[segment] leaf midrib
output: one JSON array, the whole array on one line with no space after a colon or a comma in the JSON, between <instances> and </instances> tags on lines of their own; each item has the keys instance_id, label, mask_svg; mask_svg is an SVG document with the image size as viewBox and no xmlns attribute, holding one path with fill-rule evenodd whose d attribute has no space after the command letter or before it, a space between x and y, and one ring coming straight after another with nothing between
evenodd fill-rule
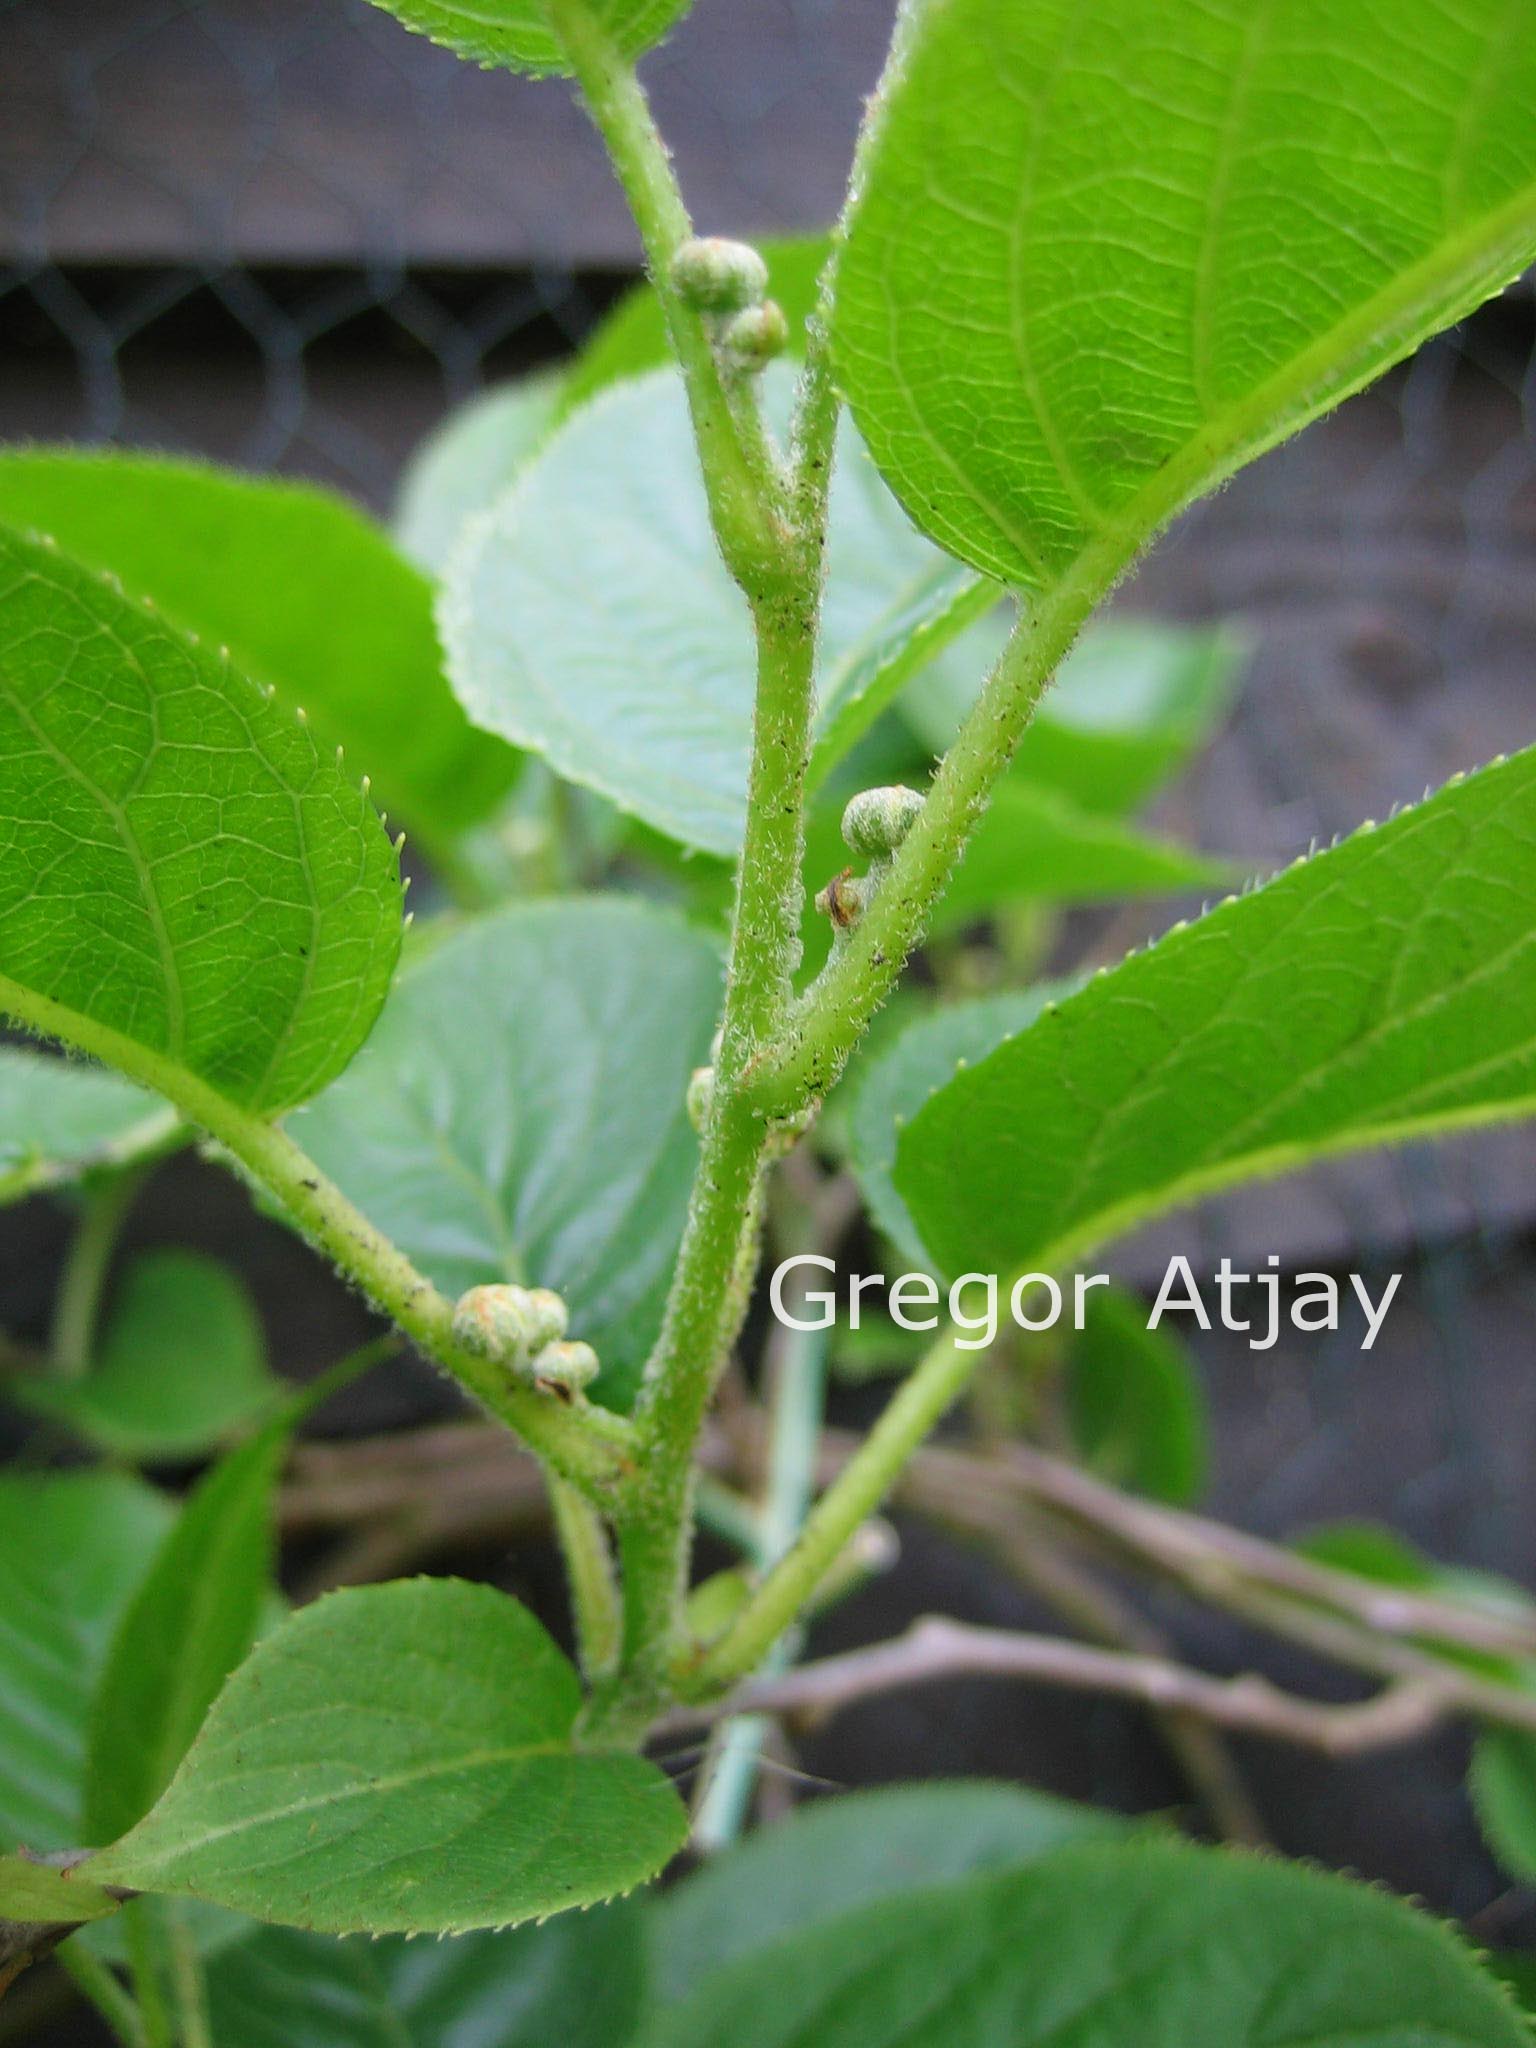
<instances>
[{"instance_id":1,"label":"leaf midrib","mask_svg":"<svg viewBox=\"0 0 1536 2048\"><path fill-rule=\"evenodd\" d=\"M567 1738L511 1747L503 1746L425 1763L389 1776L371 1778L363 1783L292 1801L288 1805L214 1826L178 1840L174 1848L137 1865L130 1853L126 1865L118 1852L132 1849L133 1833L92 1862L93 1871L125 1874L129 1882L168 1862L179 1863L214 1844L239 1835L258 1832L304 1814L391 1794L442 1777L557 1756L574 1761L576 1754ZM221 1781L215 1780L203 1793L216 1792ZM593 1760L601 1760L603 1752L589 1752Z\"/></svg>"}]
</instances>

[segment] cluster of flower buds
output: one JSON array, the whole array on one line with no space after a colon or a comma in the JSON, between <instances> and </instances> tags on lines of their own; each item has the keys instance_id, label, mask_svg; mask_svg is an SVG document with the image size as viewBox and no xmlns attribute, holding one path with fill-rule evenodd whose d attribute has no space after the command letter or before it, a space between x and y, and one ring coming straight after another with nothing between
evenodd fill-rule
<instances>
[{"instance_id":1,"label":"cluster of flower buds","mask_svg":"<svg viewBox=\"0 0 1536 2048\"><path fill-rule=\"evenodd\" d=\"M584 1391L599 1371L599 1360L589 1344L565 1340L569 1314L562 1296L546 1288L526 1289L512 1284L488 1284L469 1289L455 1305L452 1328L453 1340L465 1350L503 1366L516 1380L568 1402Z\"/></svg>"},{"instance_id":2,"label":"cluster of flower buds","mask_svg":"<svg viewBox=\"0 0 1536 2048\"><path fill-rule=\"evenodd\" d=\"M860 877L849 867L831 880L815 899L818 911L829 917L837 933L845 932L858 923L885 877L893 857L922 810L925 799L919 792L900 785L871 788L853 797L844 810L841 831L849 851L869 861L867 872Z\"/></svg>"},{"instance_id":3,"label":"cluster of flower buds","mask_svg":"<svg viewBox=\"0 0 1536 2048\"><path fill-rule=\"evenodd\" d=\"M788 341L788 324L778 303L767 297L768 271L761 254L750 245L720 237L704 237L689 240L678 249L671 266L671 281L678 294L708 321L723 360L741 373L752 374L784 351Z\"/></svg>"}]
</instances>

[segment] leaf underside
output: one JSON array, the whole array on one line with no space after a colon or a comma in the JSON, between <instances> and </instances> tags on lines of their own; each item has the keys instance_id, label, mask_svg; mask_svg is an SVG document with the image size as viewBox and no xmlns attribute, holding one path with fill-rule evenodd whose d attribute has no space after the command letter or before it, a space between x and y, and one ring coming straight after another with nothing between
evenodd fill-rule
<instances>
[{"instance_id":1,"label":"leaf underside","mask_svg":"<svg viewBox=\"0 0 1536 2048\"><path fill-rule=\"evenodd\" d=\"M570 900L511 909L464 927L406 969L364 1057L291 1126L308 1153L450 1295L492 1280L554 1287L571 1307L573 1333L594 1345L604 1365L603 1397L624 1404L657 1329L698 1151L684 1105L688 1075L705 1060L720 998L720 959L714 944L672 914L632 900Z\"/></svg>"},{"instance_id":2,"label":"leaf underside","mask_svg":"<svg viewBox=\"0 0 1536 2048\"><path fill-rule=\"evenodd\" d=\"M744 832L755 664L750 616L714 542L683 390L675 371L660 370L608 388L554 432L501 501L466 529L446 572L439 616L452 684L474 722L544 756L565 776L597 790L663 833L704 851L733 856ZM832 487L820 655L819 718L836 751L848 746L923 657L946 644L976 613L975 580L948 563L912 526L884 486L851 428L844 425ZM765 380L769 410L778 422L787 417L793 380L786 370Z\"/></svg>"},{"instance_id":3,"label":"leaf underside","mask_svg":"<svg viewBox=\"0 0 1536 2048\"><path fill-rule=\"evenodd\" d=\"M561 43L553 32L546 0L420 0L373 0L402 23L486 67L559 74L568 68ZM659 39L687 9L692 0L593 0L590 12L625 57L635 57Z\"/></svg>"},{"instance_id":4,"label":"leaf underside","mask_svg":"<svg viewBox=\"0 0 1536 2048\"><path fill-rule=\"evenodd\" d=\"M1527 10L1500 0L1405 10L1386 0L1239 0L1169 9L1164 0L930 0L908 7L861 169L840 276L835 328L841 378L875 460L918 524L966 562L1009 583L1048 588L1083 557L1103 555L1107 581L1178 508L1401 358L1519 274L1536 251L1536 45Z\"/></svg>"}]
</instances>

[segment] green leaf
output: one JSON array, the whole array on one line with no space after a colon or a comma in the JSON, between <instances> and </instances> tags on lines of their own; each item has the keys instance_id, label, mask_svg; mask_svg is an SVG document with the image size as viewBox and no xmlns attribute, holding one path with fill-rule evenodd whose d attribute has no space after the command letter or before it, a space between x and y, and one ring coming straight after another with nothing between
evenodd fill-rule
<instances>
[{"instance_id":1,"label":"green leaf","mask_svg":"<svg viewBox=\"0 0 1536 2048\"><path fill-rule=\"evenodd\" d=\"M909 3L863 157L841 270L835 326L840 375L878 465L920 525L968 563L1007 582L1049 586L1092 559L1102 583L1182 506L1370 380L1518 275L1536 252L1536 38L1502 0L1407 16L1377 0L1302 0L1285 8L1168 8L1162 0L1045 0L1027 7L977 0Z\"/></svg>"},{"instance_id":2,"label":"green leaf","mask_svg":"<svg viewBox=\"0 0 1536 2048\"><path fill-rule=\"evenodd\" d=\"M990 1874L886 1899L749 1956L706 1982L683 2006L661 2013L640 2037L644 2048L776 2048L822 2040L847 2048L1104 2048L1357 2048L1520 2048L1526 2032L1506 1999L1447 1929L1385 1894L1298 1866L1155 1840L1067 1849L1020 1871Z\"/></svg>"},{"instance_id":3,"label":"green leaf","mask_svg":"<svg viewBox=\"0 0 1536 2048\"><path fill-rule=\"evenodd\" d=\"M1115 1484L1178 1505L1192 1504L1204 1490L1209 1454L1205 1404L1196 1371L1186 1349L1163 1328L1148 1328L1146 1304L1122 1291L1095 1288L1086 1293L1082 1332L1075 1332L1067 1352L1064 1388L1073 1439L1084 1460Z\"/></svg>"},{"instance_id":4,"label":"green leaf","mask_svg":"<svg viewBox=\"0 0 1536 2048\"><path fill-rule=\"evenodd\" d=\"M390 1938L364 1944L268 1927L214 1959L207 1972L211 2033L219 2048L552 2048L617 2048L629 2039L639 2014L643 1978L640 1910L626 1903L502 1933L477 1934L429 1944Z\"/></svg>"},{"instance_id":5,"label":"green leaf","mask_svg":"<svg viewBox=\"0 0 1536 2048\"><path fill-rule=\"evenodd\" d=\"M475 722L545 756L565 776L600 792L663 832L706 851L734 855L744 829L754 670L753 638L746 603L722 564L712 533L682 387L675 373L661 370L608 389L553 433L510 492L466 533L450 567L438 613L453 686ZM820 678L821 717L836 721L838 748L850 743L913 669L974 615L973 585L913 530L845 425L832 487ZM787 416L793 379L787 369L767 379L768 408L777 421Z\"/></svg>"},{"instance_id":6,"label":"green leaf","mask_svg":"<svg viewBox=\"0 0 1536 2048\"><path fill-rule=\"evenodd\" d=\"M1017 901L1043 901L1066 905L1089 904L1133 896L1229 888L1238 877L1230 864L1158 839L1112 816L1096 815L1053 790L1013 777L1001 782L971 838L931 921L931 930L941 934Z\"/></svg>"},{"instance_id":7,"label":"green leaf","mask_svg":"<svg viewBox=\"0 0 1536 2048\"><path fill-rule=\"evenodd\" d=\"M41 1926L87 1922L108 1917L119 1909L120 1902L87 1879L17 1857L0 1857L0 1928L7 1922L34 1923ZM0 1970L0 1989L4 1971Z\"/></svg>"},{"instance_id":8,"label":"green leaf","mask_svg":"<svg viewBox=\"0 0 1536 2048\"><path fill-rule=\"evenodd\" d=\"M1030 1025L1061 990L1042 986L947 1004L910 1024L895 1040L865 1065L849 1109L848 1138L850 1161L873 1218L898 1250L921 1265L933 1264L893 1179L900 1133L934 1093L968 1065L992 1052L999 1043Z\"/></svg>"},{"instance_id":9,"label":"green leaf","mask_svg":"<svg viewBox=\"0 0 1536 2048\"><path fill-rule=\"evenodd\" d=\"M603 1397L623 1403L657 1330L698 1152L684 1102L689 1073L705 1060L720 998L720 961L713 943L670 913L617 899L563 901L517 908L466 926L405 970L365 1057L292 1125L308 1153L448 1295L492 1280L553 1287L572 1310L572 1333L595 1346L604 1365Z\"/></svg>"},{"instance_id":10,"label":"green leaf","mask_svg":"<svg viewBox=\"0 0 1536 2048\"><path fill-rule=\"evenodd\" d=\"M569 70L562 45L552 29L548 0L373 0L403 24L483 66L539 73L563 73ZM686 11L692 0L591 0L589 13L625 57L636 57L657 41Z\"/></svg>"},{"instance_id":11,"label":"green leaf","mask_svg":"<svg viewBox=\"0 0 1536 2048\"><path fill-rule=\"evenodd\" d=\"M1072 1842L1122 1834L1126 1825L1111 1814L1006 1783L977 1780L926 1783L858 1793L804 1805L778 1824L755 1832L649 1905L655 1996L663 2002L681 2001L711 1974L802 1931L876 1900L992 1868L1015 1868Z\"/></svg>"},{"instance_id":12,"label":"green leaf","mask_svg":"<svg viewBox=\"0 0 1536 2048\"><path fill-rule=\"evenodd\" d=\"M231 1454L198 1484L120 1619L92 1704L83 1807L84 1834L93 1843L113 1842L147 1814L166 1788L221 1689L254 1642L269 1594L274 1566L272 1499L288 1439L290 1422L285 1416Z\"/></svg>"},{"instance_id":13,"label":"green leaf","mask_svg":"<svg viewBox=\"0 0 1536 2048\"><path fill-rule=\"evenodd\" d=\"M140 1461L192 1458L221 1443L272 1405L281 1385L267 1369L261 1324L244 1286L228 1268L200 1253L157 1249L136 1256L124 1265L89 1373L76 1381L29 1373L12 1379L7 1391L33 1413L61 1422L112 1455Z\"/></svg>"},{"instance_id":14,"label":"green leaf","mask_svg":"<svg viewBox=\"0 0 1536 2048\"><path fill-rule=\"evenodd\" d=\"M901 1138L895 1181L922 1236L944 1267L1010 1272L1060 1267L1140 1220L1236 1182L1347 1150L1521 1115L1536 1105L1536 1035L1528 993L1536 947L1536 749L1450 785L1420 806L1288 871L1103 974L934 1096Z\"/></svg>"},{"instance_id":15,"label":"green leaf","mask_svg":"<svg viewBox=\"0 0 1536 2048\"><path fill-rule=\"evenodd\" d=\"M574 1750L571 1739L581 1697L575 1672L535 1620L512 1600L483 1585L422 1580L336 1593L305 1609L263 1642L230 1681L162 1801L136 1829L91 1866L101 1881L207 1899L264 1918L328 1932L453 1932L534 1918L622 1893L655 1874L685 1840L685 1813L658 1769L632 1754Z\"/></svg>"},{"instance_id":16,"label":"green leaf","mask_svg":"<svg viewBox=\"0 0 1536 2048\"><path fill-rule=\"evenodd\" d=\"M660 300L650 282L641 282L625 293L588 338L566 375L555 410L561 419L609 385L673 363L674 357ZM803 334L818 301L818 284L832 245L826 235L765 239L754 243L769 267L769 293L784 313L790 334L789 354L803 354Z\"/></svg>"},{"instance_id":17,"label":"green leaf","mask_svg":"<svg viewBox=\"0 0 1536 2048\"><path fill-rule=\"evenodd\" d=\"M176 1127L175 1113L117 1076L78 1060L62 1060L24 1048L0 1045L0 1202L16 1200L35 1191L64 1184L96 1168L116 1164L169 1137Z\"/></svg>"},{"instance_id":18,"label":"green leaf","mask_svg":"<svg viewBox=\"0 0 1536 2048\"><path fill-rule=\"evenodd\" d=\"M1208 739L1228 709L1248 653L1248 642L1235 627L1176 627L1151 618L1115 617L1090 627L1065 661L1021 742L1010 777L1052 789L1086 811L1122 817L1140 808ZM994 642L973 648L970 635L933 663L902 697L903 714L936 755L947 749L976 696L978 679L998 650L997 628L989 626Z\"/></svg>"},{"instance_id":19,"label":"green leaf","mask_svg":"<svg viewBox=\"0 0 1536 2048\"><path fill-rule=\"evenodd\" d=\"M344 1067L378 1014L398 952L401 923L397 857L370 806L291 715L227 665L57 551L0 530L0 1010L177 1094L184 1076L250 1111L277 1112L318 1089Z\"/></svg>"},{"instance_id":20,"label":"green leaf","mask_svg":"<svg viewBox=\"0 0 1536 2048\"><path fill-rule=\"evenodd\" d=\"M172 1507L156 1490L127 1475L96 1471L44 1476L0 1475L0 1648L0 1851L20 1844L42 1853L77 1846L81 1840L81 1798L90 1704L116 1625L173 1519Z\"/></svg>"},{"instance_id":21,"label":"green leaf","mask_svg":"<svg viewBox=\"0 0 1536 2048\"><path fill-rule=\"evenodd\" d=\"M440 577L466 520L491 505L510 484L539 443L555 415L563 387L561 377L543 373L486 392L451 414L442 427L416 450L399 485L394 525L399 546L429 577Z\"/></svg>"},{"instance_id":22,"label":"green leaf","mask_svg":"<svg viewBox=\"0 0 1536 2048\"><path fill-rule=\"evenodd\" d=\"M325 750L344 746L357 776L369 774L379 800L430 845L440 847L495 806L510 784L518 763L505 745L470 728L446 684L432 618L430 587L368 518L345 499L311 485L253 477L179 460L114 452L27 448L0 453L0 519L48 534L78 559L120 578L131 596L151 599L168 618L212 645L227 648L236 667L309 717Z\"/></svg>"}]
</instances>

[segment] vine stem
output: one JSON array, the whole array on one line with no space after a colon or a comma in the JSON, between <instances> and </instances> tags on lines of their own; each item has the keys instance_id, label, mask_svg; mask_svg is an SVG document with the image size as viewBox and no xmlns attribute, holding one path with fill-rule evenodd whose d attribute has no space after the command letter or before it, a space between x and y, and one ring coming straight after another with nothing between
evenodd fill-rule
<instances>
[{"instance_id":1,"label":"vine stem","mask_svg":"<svg viewBox=\"0 0 1536 2048\"><path fill-rule=\"evenodd\" d=\"M1083 553L1062 578L1021 618L940 767L921 812L893 857L888 874L858 922L840 942L825 970L787 1016L782 1031L759 1051L745 1079L762 1114L790 1116L824 1096L925 932L928 918L998 779L1010 762L1045 689L1081 629L1127 566L1123 546L1106 542Z\"/></svg>"},{"instance_id":2,"label":"vine stem","mask_svg":"<svg viewBox=\"0 0 1536 2048\"><path fill-rule=\"evenodd\" d=\"M565 1564L580 1664L589 1682L608 1677L617 1663L622 1641L622 1603L607 1532L599 1513L585 1495L553 1473L549 1479L549 1495L555 1530Z\"/></svg>"},{"instance_id":3,"label":"vine stem","mask_svg":"<svg viewBox=\"0 0 1536 2048\"><path fill-rule=\"evenodd\" d=\"M281 1206L310 1242L484 1407L519 1434L555 1470L598 1500L617 1494L633 1467L631 1429L625 1419L588 1404L568 1406L513 1382L493 1364L462 1349L452 1338L453 1306L323 1173L281 1127L233 1103L188 1070L104 1024L0 974L0 1009L28 1028L85 1052L167 1098L189 1123L206 1132Z\"/></svg>"},{"instance_id":4,"label":"vine stem","mask_svg":"<svg viewBox=\"0 0 1536 2048\"><path fill-rule=\"evenodd\" d=\"M665 1695L692 1543L693 1454L715 1380L744 1314L748 1290L742 1279L754 1254L760 1176L772 1127L741 1090L741 1073L787 1013L798 959L804 784L809 752L827 488L837 401L824 366L804 379L793 440L798 462L792 484L781 474L755 405L733 401L704 323L672 288L672 259L694 230L665 149L633 69L598 24L586 0L552 0L551 17L633 212L686 386L714 532L728 567L749 602L757 637L757 672L748 804L712 1105L703 1131L701 1157L663 1324L637 1403L638 1473L619 1522L625 1593L622 1674L612 1699L593 1704L597 1725L638 1725Z\"/></svg>"},{"instance_id":5,"label":"vine stem","mask_svg":"<svg viewBox=\"0 0 1536 2048\"><path fill-rule=\"evenodd\" d=\"M856 1531L882 1503L915 1450L966 1384L984 1353L962 1348L958 1331L946 1330L895 1394L856 1453L812 1509L795 1544L771 1570L728 1629L696 1664L686 1687L693 1694L709 1695L753 1671L794 1621Z\"/></svg>"},{"instance_id":6,"label":"vine stem","mask_svg":"<svg viewBox=\"0 0 1536 2048\"><path fill-rule=\"evenodd\" d=\"M590 115L603 140L641 236L650 273L686 387L714 529L729 567L744 585L779 568L781 538L775 505L779 487L774 460L755 407L733 406L710 339L697 313L680 298L672 283L672 259L694 231L668 155L635 72L602 27L587 0L550 0L550 15Z\"/></svg>"}]
</instances>

